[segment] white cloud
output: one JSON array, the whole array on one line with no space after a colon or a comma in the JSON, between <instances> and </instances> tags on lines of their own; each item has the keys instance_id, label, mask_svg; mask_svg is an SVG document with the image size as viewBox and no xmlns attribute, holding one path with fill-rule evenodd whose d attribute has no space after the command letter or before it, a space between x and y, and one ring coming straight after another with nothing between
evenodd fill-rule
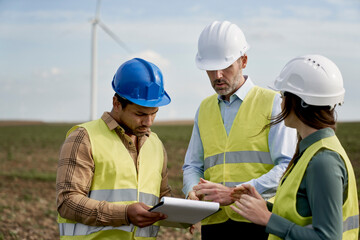
<instances>
[{"instance_id":1,"label":"white cloud","mask_svg":"<svg viewBox=\"0 0 360 240\"><path fill-rule=\"evenodd\" d=\"M61 71L60 69L56 67L52 67L50 70L50 73L53 75L58 75L62 72Z\"/></svg>"},{"instance_id":2,"label":"white cloud","mask_svg":"<svg viewBox=\"0 0 360 240\"><path fill-rule=\"evenodd\" d=\"M134 57L142 58L157 65L160 69L162 69L169 66L170 65L170 61L155 51L149 49L144 51L136 53L135 53L132 55L130 55L130 58L136 58Z\"/></svg>"},{"instance_id":3,"label":"white cloud","mask_svg":"<svg viewBox=\"0 0 360 240\"><path fill-rule=\"evenodd\" d=\"M255 19L256 18L259 16L265 17L268 18L276 18L281 16L282 11L280 9L272 7L261 7L258 9L253 9L254 11L252 15Z\"/></svg>"},{"instance_id":4,"label":"white cloud","mask_svg":"<svg viewBox=\"0 0 360 240\"><path fill-rule=\"evenodd\" d=\"M199 4L196 4L191 6L187 9L192 13L194 13L201 12L203 10L203 6Z\"/></svg>"},{"instance_id":5,"label":"white cloud","mask_svg":"<svg viewBox=\"0 0 360 240\"><path fill-rule=\"evenodd\" d=\"M43 70L35 70L34 72L34 76L42 79L46 79L51 78L57 76L58 76L63 73L62 72L59 68L55 67L51 67L51 68Z\"/></svg>"},{"instance_id":6,"label":"white cloud","mask_svg":"<svg viewBox=\"0 0 360 240\"><path fill-rule=\"evenodd\" d=\"M355 4L355 5L357 4L358 6L359 2L358 0L322 0L324 1L334 5L340 6L344 6L344 4L347 5Z\"/></svg>"},{"instance_id":7,"label":"white cloud","mask_svg":"<svg viewBox=\"0 0 360 240\"><path fill-rule=\"evenodd\" d=\"M69 21L89 19L93 16L88 13L88 12L81 11L61 10L52 9L51 11L47 10L22 11L15 11L5 10L1 12L2 18L5 19L10 22L29 21Z\"/></svg>"},{"instance_id":8,"label":"white cloud","mask_svg":"<svg viewBox=\"0 0 360 240\"><path fill-rule=\"evenodd\" d=\"M337 18L339 19L343 19L347 21L360 22L360 6L358 6L358 9L346 9L338 12L337 14Z\"/></svg>"},{"instance_id":9,"label":"white cloud","mask_svg":"<svg viewBox=\"0 0 360 240\"><path fill-rule=\"evenodd\" d=\"M303 6L296 6L292 5L294 6L288 6L283 10L286 11L291 11L290 15L292 15L292 18L295 18L306 21L314 21L323 19L328 17L332 15L332 11L329 9L319 8L311 6L301 7Z\"/></svg>"},{"instance_id":10,"label":"white cloud","mask_svg":"<svg viewBox=\"0 0 360 240\"><path fill-rule=\"evenodd\" d=\"M342 108L342 116L360 118L354 114L359 101L356 91L360 83L355 79L360 73L358 69L360 46L360 18L358 1L336 1L336 7L323 1L316 4L312 1L298 2L277 4L248 2L246 6L242 5L243 1L232 1L219 12L218 3L202 1L195 3L189 2L173 16L169 16L167 8L173 6L164 2L163 8L149 9L141 7L142 2L128 3L119 10L114 9L117 2L108 0L103 2L101 16L109 28L125 42L134 53L129 55L99 28L98 33L98 78L99 92L98 115L110 108L112 95L111 80L117 68L125 61L135 57L140 57L150 61L159 66L164 75L166 90L172 98L172 103L159 113L159 117L165 119L192 118L201 100L214 92L205 73L196 68L194 60L197 49L198 36L205 25L214 20L229 20L238 24L244 31L251 48L249 52L249 64L245 71L259 85L266 86L270 83L289 59L297 55L309 53L320 53L334 60L343 72L347 90L346 103ZM93 17L96 1L94 0L92 10L74 9L59 2L60 9L23 11L7 11L1 10L0 41L1 50L0 63L3 67L0 80L4 88L0 88L0 95L16 101L11 95L23 98L21 111L14 105L8 106L0 105L9 109L9 115L16 116L18 110L22 118L35 118L39 116L45 120L60 120L87 119L90 106L90 27L89 18ZM44 111L45 108L35 106L45 95L47 99L52 98L53 112ZM319 8L319 4L323 4L323 8ZM111 4L111 9L105 9ZM150 8L150 4L145 5Z\"/></svg>"}]
</instances>

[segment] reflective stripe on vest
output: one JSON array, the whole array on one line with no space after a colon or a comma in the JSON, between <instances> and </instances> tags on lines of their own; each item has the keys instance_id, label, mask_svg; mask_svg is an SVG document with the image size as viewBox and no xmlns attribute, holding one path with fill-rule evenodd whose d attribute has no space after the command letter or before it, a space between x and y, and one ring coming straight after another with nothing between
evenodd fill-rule
<instances>
[{"instance_id":1,"label":"reflective stripe on vest","mask_svg":"<svg viewBox=\"0 0 360 240\"><path fill-rule=\"evenodd\" d=\"M89 199L90 198L100 201L117 202L136 201L138 193L137 189L116 189L112 190L106 189L102 189L100 190L92 190L89 195ZM154 206L155 205L159 202L159 198L156 196L151 194L140 192L139 195L139 202L142 202L150 206Z\"/></svg>"},{"instance_id":2,"label":"reflective stripe on vest","mask_svg":"<svg viewBox=\"0 0 360 240\"><path fill-rule=\"evenodd\" d=\"M61 223L60 222L59 227L60 236L84 236L97 233L101 231L114 230L119 230L130 233L134 231L135 228L133 224L116 227L108 226L92 226L86 225L79 223L71 224L73 223ZM138 237L151 237L153 238L157 236L157 233L159 229L159 226L152 225L147 227L141 228L137 228L135 236ZM120 237L120 234L125 235L120 232L118 232L116 238Z\"/></svg>"},{"instance_id":3,"label":"reflective stripe on vest","mask_svg":"<svg viewBox=\"0 0 360 240\"><path fill-rule=\"evenodd\" d=\"M270 122L274 98L276 93L273 91L254 86L249 92L242 103L234 120L228 136L227 134L222 119L218 103L217 94L212 95L203 101L200 106L198 118L198 123L200 135L204 150L204 175L205 179L231 187L261 176L271 170L274 166L269 151L268 138L269 130L268 128L261 132L264 126ZM202 222L204 224L212 224L224 222L230 218L237 221L248 221L235 212L228 206L224 206L223 210L209 217ZM268 192L273 196L274 192L272 193Z\"/></svg>"},{"instance_id":4,"label":"reflective stripe on vest","mask_svg":"<svg viewBox=\"0 0 360 240\"><path fill-rule=\"evenodd\" d=\"M89 194L89 198L101 201L111 202L115 204L129 204L137 202L142 202L150 206L152 206L158 203L162 178L161 174L164 162L164 155L162 143L158 138L155 133L152 132L141 148L138 157L138 171L141 175L138 175L134 161L114 130L110 131L105 123L101 118L72 128L68 134L79 126L84 127L87 131L90 139L91 147L95 165L95 170ZM99 238L114 239L155 238L157 234L159 227L154 225L143 228L139 228L133 225L116 227L106 226L90 226L59 217L58 218L61 239L78 239L79 235L83 239L97 239Z\"/></svg>"},{"instance_id":5,"label":"reflective stripe on vest","mask_svg":"<svg viewBox=\"0 0 360 240\"><path fill-rule=\"evenodd\" d=\"M245 151L241 151L237 152L226 152L226 156L225 163L256 163L269 164L273 164L269 153L267 152ZM205 170L212 167L216 165L224 164L224 155L225 154L221 153L216 155L207 157L204 162L204 168Z\"/></svg>"},{"instance_id":6,"label":"reflective stripe on vest","mask_svg":"<svg viewBox=\"0 0 360 240\"><path fill-rule=\"evenodd\" d=\"M134 225L116 227L108 226L92 226L86 225L79 223L61 223L59 224L60 236L70 236L89 235L100 231L111 230L120 230L128 232L132 232L134 229Z\"/></svg>"},{"instance_id":7,"label":"reflective stripe on vest","mask_svg":"<svg viewBox=\"0 0 360 240\"><path fill-rule=\"evenodd\" d=\"M296 165L285 175L286 179L278 188L275 198L272 212L289 220L300 226L312 227L312 216L304 217L299 214L296 209L296 204L293 204L296 200L297 193L302 180L308 165L313 156L321 149L325 148L338 153L344 161L348 176L348 194L346 199L342 206L343 218L343 239L350 240L358 240L359 228L359 215L358 200L355 176L351 163L345 151L336 136L326 138L322 139L308 147L303 154ZM274 235L270 234L268 239L281 239Z\"/></svg>"},{"instance_id":8,"label":"reflective stripe on vest","mask_svg":"<svg viewBox=\"0 0 360 240\"><path fill-rule=\"evenodd\" d=\"M346 219L343 223L343 232L344 232L354 229L359 228L359 214L356 214L358 215L351 216Z\"/></svg>"},{"instance_id":9,"label":"reflective stripe on vest","mask_svg":"<svg viewBox=\"0 0 360 240\"><path fill-rule=\"evenodd\" d=\"M354 229L359 228L359 215L354 215L356 216L351 216L346 219L343 223L343 232L344 232ZM306 227L312 228L313 230L313 225L311 224L306 226Z\"/></svg>"}]
</instances>

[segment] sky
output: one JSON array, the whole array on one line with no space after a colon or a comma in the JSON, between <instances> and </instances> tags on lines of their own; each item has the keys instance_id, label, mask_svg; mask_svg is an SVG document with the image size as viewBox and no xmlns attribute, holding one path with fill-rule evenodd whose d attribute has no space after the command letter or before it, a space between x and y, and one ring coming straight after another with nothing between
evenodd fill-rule
<instances>
[{"instance_id":1,"label":"sky","mask_svg":"<svg viewBox=\"0 0 360 240\"><path fill-rule=\"evenodd\" d=\"M234 0L221 1L211 0L154 1L142 0L132 1L102 0L100 6L100 19L127 47L126 49L115 41L101 28L97 27L98 51L97 109L95 117L100 117L104 111L111 111L113 91L110 84L117 69L122 63L135 57L143 58L157 65L163 72L166 90L173 101L168 105L161 107L157 115L157 121L180 120L192 120L202 99L214 93L205 71L198 69L195 64L198 38L203 28L214 20L222 21L227 20L238 25L244 33L250 48L247 53L249 62L243 73L250 76L254 84L268 88L287 62L297 56L309 54L321 54L332 60L339 68L342 74L346 91L344 105L337 109L338 121L360 121L360 80L360 0L304 0L300 1L278 0L262 0L256 1ZM91 21L95 16L97 0L0 0L0 120L24 120L54 122L82 122L90 120L91 98Z\"/></svg>"}]
</instances>

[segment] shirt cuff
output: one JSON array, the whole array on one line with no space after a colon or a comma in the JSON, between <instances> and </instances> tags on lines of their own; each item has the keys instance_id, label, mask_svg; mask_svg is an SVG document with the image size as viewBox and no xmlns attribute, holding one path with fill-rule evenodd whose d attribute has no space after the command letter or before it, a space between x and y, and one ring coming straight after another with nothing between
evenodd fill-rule
<instances>
[{"instance_id":1,"label":"shirt cuff","mask_svg":"<svg viewBox=\"0 0 360 240\"><path fill-rule=\"evenodd\" d=\"M266 232L277 236L281 238L285 238L290 230L295 224L288 220L280 216L273 213L272 213L268 223L266 226Z\"/></svg>"},{"instance_id":2,"label":"shirt cuff","mask_svg":"<svg viewBox=\"0 0 360 240\"><path fill-rule=\"evenodd\" d=\"M130 222L127 215L127 209L129 205L119 204L113 204L113 213L112 215L114 216L112 220L112 224L109 224L113 226L130 225Z\"/></svg>"}]
</instances>

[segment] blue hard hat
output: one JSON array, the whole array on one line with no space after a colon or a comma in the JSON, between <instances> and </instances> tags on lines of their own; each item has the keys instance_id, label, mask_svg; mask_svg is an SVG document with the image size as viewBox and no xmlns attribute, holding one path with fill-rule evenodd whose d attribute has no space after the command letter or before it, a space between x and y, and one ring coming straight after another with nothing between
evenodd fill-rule
<instances>
[{"instance_id":1,"label":"blue hard hat","mask_svg":"<svg viewBox=\"0 0 360 240\"><path fill-rule=\"evenodd\" d=\"M152 63L140 58L134 58L122 64L118 69L114 76L112 83L113 90L119 95L124 98L138 105L148 107L156 107L163 106L169 104L171 100L169 96L164 89L163 77L162 73L158 67Z\"/></svg>"}]
</instances>

